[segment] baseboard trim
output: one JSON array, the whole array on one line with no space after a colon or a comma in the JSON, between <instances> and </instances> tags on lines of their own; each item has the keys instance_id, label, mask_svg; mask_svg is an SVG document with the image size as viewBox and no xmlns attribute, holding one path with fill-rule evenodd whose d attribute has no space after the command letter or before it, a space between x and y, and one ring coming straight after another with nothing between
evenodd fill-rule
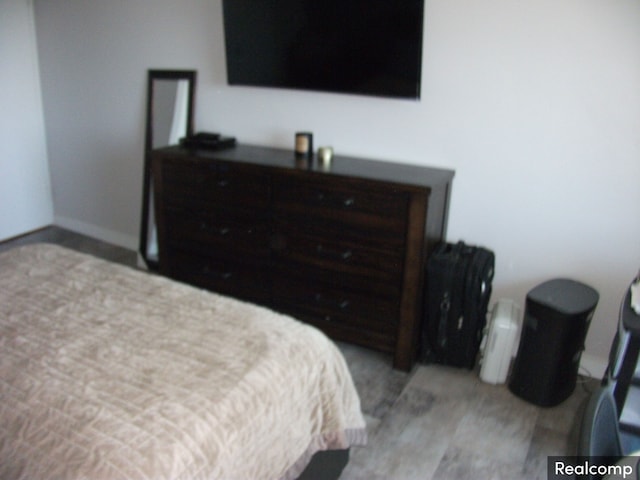
<instances>
[{"instance_id":1,"label":"baseboard trim","mask_svg":"<svg viewBox=\"0 0 640 480\"><path fill-rule=\"evenodd\" d=\"M583 353L581 357L580 368L579 374L583 375L598 379L602 379L604 375L606 368L608 364L608 360L591 354Z\"/></svg>"},{"instance_id":2,"label":"baseboard trim","mask_svg":"<svg viewBox=\"0 0 640 480\"><path fill-rule=\"evenodd\" d=\"M132 250L137 251L139 239L136 237L124 234L92 224L80 221L76 219L56 215L54 219L54 224L60 227L106 242L125 248Z\"/></svg>"}]
</instances>

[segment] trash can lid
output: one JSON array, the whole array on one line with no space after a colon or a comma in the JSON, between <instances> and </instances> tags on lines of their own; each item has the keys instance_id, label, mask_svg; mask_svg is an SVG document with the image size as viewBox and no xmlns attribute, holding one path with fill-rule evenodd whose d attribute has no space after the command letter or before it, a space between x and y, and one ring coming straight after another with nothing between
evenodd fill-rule
<instances>
[{"instance_id":1,"label":"trash can lid","mask_svg":"<svg viewBox=\"0 0 640 480\"><path fill-rule=\"evenodd\" d=\"M559 312L568 315L574 315L586 312L596 307L599 297L599 293L591 287L576 281L569 279L553 279L537 286L528 293L527 298L533 301L546 306Z\"/></svg>"}]
</instances>

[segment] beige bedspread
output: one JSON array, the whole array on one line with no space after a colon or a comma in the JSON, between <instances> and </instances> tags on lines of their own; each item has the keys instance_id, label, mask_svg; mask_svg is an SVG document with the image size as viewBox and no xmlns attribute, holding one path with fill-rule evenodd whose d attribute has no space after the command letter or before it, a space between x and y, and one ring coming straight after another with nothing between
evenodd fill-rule
<instances>
[{"instance_id":1,"label":"beige bedspread","mask_svg":"<svg viewBox=\"0 0 640 480\"><path fill-rule=\"evenodd\" d=\"M264 479L297 476L315 451L365 443L366 435L359 400L344 360L334 344L317 330L272 311L207 292L52 245L41 244L17 248L0 254L0 479L194 479Z\"/></svg>"}]
</instances>

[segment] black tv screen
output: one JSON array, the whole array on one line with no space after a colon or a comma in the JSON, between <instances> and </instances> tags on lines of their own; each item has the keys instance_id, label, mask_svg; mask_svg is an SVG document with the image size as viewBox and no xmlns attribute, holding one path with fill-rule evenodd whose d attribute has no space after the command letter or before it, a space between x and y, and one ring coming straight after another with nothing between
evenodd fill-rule
<instances>
[{"instance_id":1,"label":"black tv screen","mask_svg":"<svg viewBox=\"0 0 640 480\"><path fill-rule=\"evenodd\" d=\"M273 87L416 99L420 96L423 21L424 0L223 0L223 7L228 84L236 85Z\"/></svg>"}]
</instances>

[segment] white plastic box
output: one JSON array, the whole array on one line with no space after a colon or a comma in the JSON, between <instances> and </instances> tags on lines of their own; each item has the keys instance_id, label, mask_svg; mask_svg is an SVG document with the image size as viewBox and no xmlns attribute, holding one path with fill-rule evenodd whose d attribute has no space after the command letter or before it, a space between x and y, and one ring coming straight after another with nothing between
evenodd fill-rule
<instances>
[{"instance_id":1,"label":"white plastic box","mask_svg":"<svg viewBox=\"0 0 640 480\"><path fill-rule=\"evenodd\" d=\"M512 360L516 355L520 338L521 309L513 300L501 299L494 306L489 320L485 329L485 333L481 348L482 353L480 375L482 381L492 384L501 384L506 382Z\"/></svg>"}]
</instances>

